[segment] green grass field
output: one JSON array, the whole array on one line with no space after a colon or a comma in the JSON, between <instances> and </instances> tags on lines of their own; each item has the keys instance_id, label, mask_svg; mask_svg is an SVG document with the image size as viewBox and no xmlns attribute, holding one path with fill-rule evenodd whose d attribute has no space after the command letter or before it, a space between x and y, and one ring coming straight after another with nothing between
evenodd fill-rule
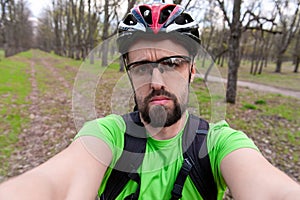
<instances>
[{"instance_id":1,"label":"green grass field","mask_svg":"<svg viewBox=\"0 0 300 200\"><path fill-rule=\"evenodd\" d=\"M1 76L0 81L0 116L1 120L0 127L0 163L4 163L4 167L7 166L3 161L3 159L8 158L15 147L14 145L18 140L18 135L21 131L21 129L26 127L30 118L25 114L28 109L30 102L27 98L31 90L31 84L30 84L28 71L30 70L29 64L24 62L16 61L12 58L5 59L1 57L0 66L0 72ZM16 57L20 57L25 58L29 54L22 54ZM0 173L3 168L1 166Z\"/></svg>"}]
</instances>

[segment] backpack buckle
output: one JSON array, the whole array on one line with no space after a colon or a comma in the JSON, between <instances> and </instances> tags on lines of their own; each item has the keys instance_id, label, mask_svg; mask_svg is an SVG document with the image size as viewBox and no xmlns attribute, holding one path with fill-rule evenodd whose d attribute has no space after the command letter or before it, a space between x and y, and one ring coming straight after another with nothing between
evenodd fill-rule
<instances>
[{"instance_id":1,"label":"backpack buckle","mask_svg":"<svg viewBox=\"0 0 300 200\"><path fill-rule=\"evenodd\" d=\"M186 158L185 158L182 166L182 170L184 170L184 172L188 174L193 166L194 166L194 163L192 159L188 157Z\"/></svg>"}]
</instances>

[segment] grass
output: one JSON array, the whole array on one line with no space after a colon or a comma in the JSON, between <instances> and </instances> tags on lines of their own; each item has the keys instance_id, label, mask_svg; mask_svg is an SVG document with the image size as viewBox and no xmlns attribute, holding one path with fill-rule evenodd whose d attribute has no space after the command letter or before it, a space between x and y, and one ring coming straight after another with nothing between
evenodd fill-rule
<instances>
[{"instance_id":1,"label":"grass","mask_svg":"<svg viewBox=\"0 0 300 200\"><path fill-rule=\"evenodd\" d=\"M4 50L0 49L0 60L4 59L4 54L5 54Z\"/></svg>"},{"instance_id":2,"label":"grass","mask_svg":"<svg viewBox=\"0 0 300 200\"><path fill-rule=\"evenodd\" d=\"M300 159L300 133L299 129L300 119L300 100L290 97L274 94L266 94L244 88L239 88L237 101L236 105L227 104L226 119L233 128L244 131L248 136L252 138L262 151L265 156L274 164L283 170L287 172L290 170L290 163L295 163L295 167ZM211 103L209 99L209 91L205 90L203 82L199 78L199 80L194 81L193 87L200 105L201 117L209 120L212 112ZM268 151L275 153L270 155L269 156ZM299 167L294 170L299 170Z\"/></svg>"},{"instance_id":3,"label":"grass","mask_svg":"<svg viewBox=\"0 0 300 200\"><path fill-rule=\"evenodd\" d=\"M4 165L0 170L0 174L4 173L8 166L4 160L4 159L9 157L14 149L15 148L13 144L18 141L18 135L24 127L28 124L29 120L28 116L24 115L30 103L26 98L29 94L31 90L31 85L29 80L29 76L27 72L30 68L29 64L22 62L14 61L14 58L2 58L0 62L0 72L1 76L0 81L0 115L1 119L0 128L0 163L4 163Z\"/></svg>"}]
</instances>

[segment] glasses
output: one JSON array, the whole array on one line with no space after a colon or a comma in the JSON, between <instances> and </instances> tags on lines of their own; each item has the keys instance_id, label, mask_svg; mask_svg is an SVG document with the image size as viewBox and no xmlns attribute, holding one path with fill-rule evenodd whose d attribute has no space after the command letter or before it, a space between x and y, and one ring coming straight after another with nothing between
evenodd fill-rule
<instances>
[{"instance_id":1,"label":"glasses","mask_svg":"<svg viewBox=\"0 0 300 200\"><path fill-rule=\"evenodd\" d=\"M177 56L165 57L160 59L156 61L150 61L146 60L134 62L126 66L127 70L129 71L132 76L141 77L148 77L152 76L152 75L154 68L156 68L163 74L169 74L175 72L181 72L186 68L186 64L190 64L192 59L190 57L186 56L182 56L176 55Z\"/></svg>"}]
</instances>

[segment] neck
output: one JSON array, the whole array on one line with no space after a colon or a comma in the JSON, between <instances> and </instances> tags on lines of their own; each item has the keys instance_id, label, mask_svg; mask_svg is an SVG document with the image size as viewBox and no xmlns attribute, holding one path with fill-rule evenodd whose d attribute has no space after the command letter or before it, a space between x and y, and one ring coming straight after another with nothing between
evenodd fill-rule
<instances>
[{"instance_id":1,"label":"neck","mask_svg":"<svg viewBox=\"0 0 300 200\"><path fill-rule=\"evenodd\" d=\"M184 111L184 113L180 119L175 123L172 125L168 127L160 127L156 128L146 124L143 122L145 125L145 127L148 132L151 136L153 138L159 140L165 140L170 139L176 136L184 126L186 119L186 114Z\"/></svg>"}]
</instances>

